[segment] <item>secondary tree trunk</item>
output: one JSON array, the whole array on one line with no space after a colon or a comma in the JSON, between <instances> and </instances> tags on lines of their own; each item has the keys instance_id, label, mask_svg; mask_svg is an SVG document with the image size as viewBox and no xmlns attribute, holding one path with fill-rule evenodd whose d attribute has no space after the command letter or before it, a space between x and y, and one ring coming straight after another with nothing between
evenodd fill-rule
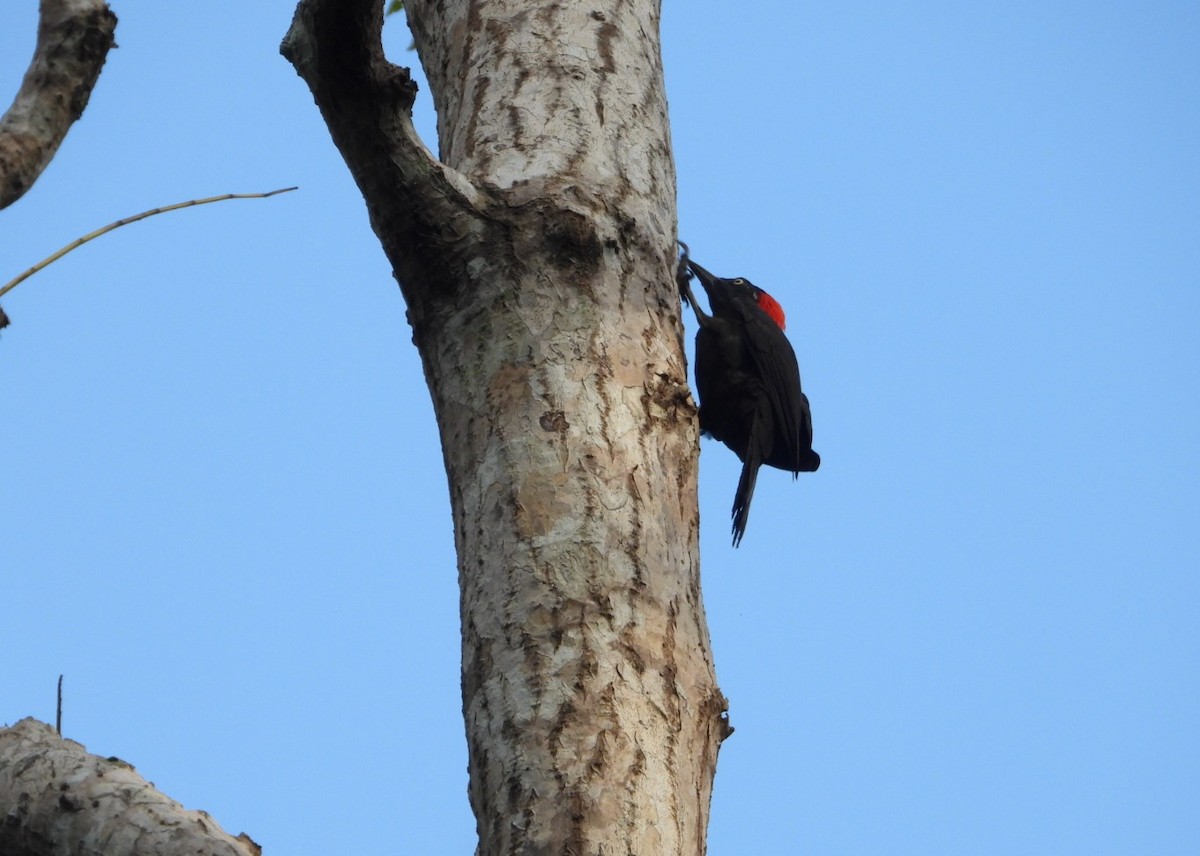
<instances>
[{"instance_id":1,"label":"secondary tree trunk","mask_svg":"<svg viewBox=\"0 0 1200 856\"><path fill-rule=\"evenodd\" d=\"M82 115L109 51L114 44L114 33L117 19L103 0L41 0L36 48L15 100L0 120L0 209L5 208L24 195L51 160L72 124ZM0 307L0 330L8 325L9 319Z\"/></svg>"},{"instance_id":2,"label":"secondary tree trunk","mask_svg":"<svg viewBox=\"0 0 1200 856\"><path fill-rule=\"evenodd\" d=\"M660 59L657 0L599 0L590 4L411 0L404 4L438 109L441 158L436 160L415 136L410 115L415 89L406 71L386 63L380 46L381 4L375 0L302 0L282 49L308 84L367 203L370 217L403 291L438 419L452 505L461 589L464 706L479 854L702 854L718 745L729 730L715 679L698 581L695 407L687 392L675 268L674 177Z\"/></svg>"},{"instance_id":3,"label":"secondary tree trunk","mask_svg":"<svg viewBox=\"0 0 1200 856\"><path fill-rule=\"evenodd\" d=\"M71 125L82 115L114 39L116 17L103 0L42 0L36 48L16 99L0 121L0 208L5 208L25 193L53 157Z\"/></svg>"},{"instance_id":4,"label":"secondary tree trunk","mask_svg":"<svg viewBox=\"0 0 1200 856\"><path fill-rule=\"evenodd\" d=\"M103 758L89 754L81 744L59 737L50 726L28 718L0 731L0 854L7 856L93 856L100 853L127 856L261 856L262 849L245 834L232 838L204 812L189 811L158 791L128 764L116 758Z\"/></svg>"}]
</instances>

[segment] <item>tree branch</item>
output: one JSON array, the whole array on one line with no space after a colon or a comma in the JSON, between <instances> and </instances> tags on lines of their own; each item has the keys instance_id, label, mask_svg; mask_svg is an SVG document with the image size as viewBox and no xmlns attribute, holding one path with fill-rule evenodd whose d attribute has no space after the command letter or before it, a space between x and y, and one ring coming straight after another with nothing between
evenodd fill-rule
<instances>
[{"instance_id":1,"label":"tree branch","mask_svg":"<svg viewBox=\"0 0 1200 856\"><path fill-rule=\"evenodd\" d=\"M130 856L181 856L202 853L212 856L260 856L262 849L244 833L235 838L224 832L205 812L189 811L157 790L124 761L88 754L81 744L60 738L50 726L28 717L9 728L0 729L0 853L33 856L68 853L73 854L121 853Z\"/></svg>"},{"instance_id":2,"label":"tree branch","mask_svg":"<svg viewBox=\"0 0 1200 856\"><path fill-rule=\"evenodd\" d=\"M36 50L17 96L9 110L0 121L0 208L6 207L21 197L32 185L53 157L71 125L82 115L109 51L114 46L115 16L103 0L41 0Z\"/></svg>"},{"instance_id":3,"label":"tree branch","mask_svg":"<svg viewBox=\"0 0 1200 856\"><path fill-rule=\"evenodd\" d=\"M490 219L491 200L460 173L439 162L420 140L410 117L417 89L408 69L387 62L382 47L383 7L377 0L300 0L292 24L281 45L281 51L307 83L337 145L366 200L372 225L395 269L411 313L419 316L428 293L448 291L462 281L461 268L472 256Z\"/></svg>"}]
</instances>

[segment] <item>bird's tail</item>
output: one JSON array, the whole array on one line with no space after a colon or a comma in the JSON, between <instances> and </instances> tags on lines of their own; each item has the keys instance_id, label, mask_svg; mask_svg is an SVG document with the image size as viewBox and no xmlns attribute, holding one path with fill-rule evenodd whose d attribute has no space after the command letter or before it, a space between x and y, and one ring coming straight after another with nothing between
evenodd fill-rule
<instances>
[{"instance_id":1,"label":"bird's tail","mask_svg":"<svg viewBox=\"0 0 1200 856\"><path fill-rule=\"evenodd\" d=\"M761 465L761 458L756 449L751 449L745 459L737 487L731 514L733 543L734 548L739 546L746 528L751 501L755 486L758 471Z\"/></svg>"}]
</instances>

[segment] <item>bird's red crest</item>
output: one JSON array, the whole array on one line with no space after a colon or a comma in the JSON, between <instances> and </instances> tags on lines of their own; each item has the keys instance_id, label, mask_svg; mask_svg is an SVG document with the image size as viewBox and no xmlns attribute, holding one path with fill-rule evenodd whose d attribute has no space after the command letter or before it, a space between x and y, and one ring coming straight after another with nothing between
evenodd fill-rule
<instances>
[{"instance_id":1,"label":"bird's red crest","mask_svg":"<svg viewBox=\"0 0 1200 856\"><path fill-rule=\"evenodd\" d=\"M782 330L786 329L785 322L785 314L780 304L772 297L764 291L757 289L756 302L772 319L779 327Z\"/></svg>"}]
</instances>

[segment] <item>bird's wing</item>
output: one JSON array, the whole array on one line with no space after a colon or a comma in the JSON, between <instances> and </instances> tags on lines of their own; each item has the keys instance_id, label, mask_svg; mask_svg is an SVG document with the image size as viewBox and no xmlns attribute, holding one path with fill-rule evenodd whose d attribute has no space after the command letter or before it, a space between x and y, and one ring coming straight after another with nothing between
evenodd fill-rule
<instances>
[{"instance_id":1,"label":"bird's wing","mask_svg":"<svg viewBox=\"0 0 1200 856\"><path fill-rule=\"evenodd\" d=\"M787 439L787 448L783 450L772 450L770 457L779 458L782 451L789 464L788 468L794 471L811 442L811 419L806 399L802 391L798 363L793 350L785 334L756 304L748 303L742 307L743 320L748 334L745 339L749 357L763 383L764 389L780 434Z\"/></svg>"}]
</instances>

